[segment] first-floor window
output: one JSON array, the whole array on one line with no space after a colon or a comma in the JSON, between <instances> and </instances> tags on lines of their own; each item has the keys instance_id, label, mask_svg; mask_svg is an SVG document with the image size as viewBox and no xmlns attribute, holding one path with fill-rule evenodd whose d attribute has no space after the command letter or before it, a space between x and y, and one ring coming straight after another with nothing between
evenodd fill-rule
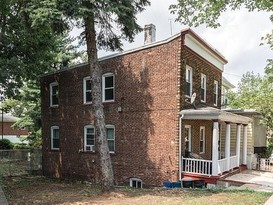
<instances>
[{"instance_id":1,"label":"first-floor window","mask_svg":"<svg viewBox=\"0 0 273 205\"><path fill-rule=\"evenodd\" d=\"M200 145L199 143L200 147L200 153L204 153L205 151L205 128L206 127L202 126L200 128Z\"/></svg>"},{"instance_id":2,"label":"first-floor window","mask_svg":"<svg viewBox=\"0 0 273 205\"><path fill-rule=\"evenodd\" d=\"M95 130L93 126L91 125L86 125L84 128L84 151L95 151Z\"/></svg>"},{"instance_id":3,"label":"first-floor window","mask_svg":"<svg viewBox=\"0 0 273 205\"><path fill-rule=\"evenodd\" d=\"M59 150L60 146L59 130L59 127L57 126L52 126L51 129L51 149L54 150Z\"/></svg>"},{"instance_id":4,"label":"first-floor window","mask_svg":"<svg viewBox=\"0 0 273 205\"><path fill-rule=\"evenodd\" d=\"M185 149L190 152L191 150L191 126L189 125L185 125Z\"/></svg>"},{"instance_id":5,"label":"first-floor window","mask_svg":"<svg viewBox=\"0 0 273 205\"><path fill-rule=\"evenodd\" d=\"M107 140L108 142L109 151L113 153L114 151L115 153L115 129L113 125L106 125Z\"/></svg>"}]
</instances>

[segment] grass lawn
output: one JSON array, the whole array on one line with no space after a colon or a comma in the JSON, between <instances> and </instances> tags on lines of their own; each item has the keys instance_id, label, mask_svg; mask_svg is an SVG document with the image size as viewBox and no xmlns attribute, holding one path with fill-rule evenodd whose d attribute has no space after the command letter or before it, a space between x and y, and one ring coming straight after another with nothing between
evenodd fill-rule
<instances>
[{"instance_id":1,"label":"grass lawn","mask_svg":"<svg viewBox=\"0 0 273 205\"><path fill-rule=\"evenodd\" d=\"M271 193L244 191L211 190L203 189L167 189L161 188L145 189L117 188L109 193L101 193L98 186L86 183L45 178L46 177L6 177L1 180L1 184L10 205L27 205L31 204L44 205L86 205L90 204L129 205L201 205L220 205L224 204L233 205L263 205L266 200L273 194Z\"/></svg>"}]
</instances>

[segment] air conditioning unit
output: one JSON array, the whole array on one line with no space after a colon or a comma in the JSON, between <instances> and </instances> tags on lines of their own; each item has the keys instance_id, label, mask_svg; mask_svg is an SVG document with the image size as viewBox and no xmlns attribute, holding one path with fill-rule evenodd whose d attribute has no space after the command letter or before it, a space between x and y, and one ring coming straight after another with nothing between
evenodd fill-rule
<instances>
[{"instance_id":1,"label":"air conditioning unit","mask_svg":"<svg viewBox=\"0 0 273 205\"><path fill-rule=\"evenodd\" d=\"M93 145L86 145L85 151L86 149L86 151L90 151L94 152L95 150L95 146Z\"/></svg>"}]
</instances>

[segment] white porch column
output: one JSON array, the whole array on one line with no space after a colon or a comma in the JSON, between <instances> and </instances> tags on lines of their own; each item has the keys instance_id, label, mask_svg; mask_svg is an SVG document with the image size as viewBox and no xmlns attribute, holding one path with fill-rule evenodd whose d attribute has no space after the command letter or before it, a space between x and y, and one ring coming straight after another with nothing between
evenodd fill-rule
<instances>
[{"instance_id":1,"label":"white porch column","mask_svg":"<svg viewBox=\"0 0 273 205\"><path fill-rule=\"evenodd\" d=\"M236 137L237 135L236 140L236 149L237 163L238 168L240 164L240 140L241 128L241 124L237 124L237 132Z\"/></svg>"},{"instance_id":2,"label":"white porch column","mask_svg":"<svg viewBox=\"0 0 273 205\"><path fill-rule=\"evenodd\" d=\"M247 163L247 125L243 125L244 127L244 131L243 146L243 164L246 165Z\"/></svg>"},{"instance_id":3,"label":"white porch column","mask_svg":"<svg viewBox=\"0 0 273 205\"><path fill-rule=\"evenodd\" d=\"M213 121L213 131L212 148L212 176L217 176L218 174L218 149L219 127L219 122L217 121Z\"/></svg>"},{"instance_id":4,"label":"white porch column","mask_svg":"<svg viewBox=\"0 0 273 205\"><path fill-rule=\"evenodd\" d=\"M231 127L230 122L226 122L226 131L225 146L225 158L227 158L227 167L229 171L230 169L230 133Z\"/></svg>"}]
</instances>

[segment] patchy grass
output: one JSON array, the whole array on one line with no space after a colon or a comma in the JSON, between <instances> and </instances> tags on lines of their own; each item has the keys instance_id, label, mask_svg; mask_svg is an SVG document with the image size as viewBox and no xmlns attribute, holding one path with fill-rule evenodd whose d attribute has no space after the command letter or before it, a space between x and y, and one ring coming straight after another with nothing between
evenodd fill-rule
<instances>
[{"instance_id":1,"label":"patchy grass","mask_svg":"<svg viewBox=\"0 0 273 205\"><path fill-rule=\"evenodd\" d=\"M161 188L145 189L133 189L126 187L116 189L109 193L101 193L99 186L81 182L63 180L51 179L43 177L8 177L3 179L1 183L10 205L25 205L29 204L46 205L62 205L99 204L122 205L134 204L135 205L200 205L220 205L224 204L233 205L262 205L273 193L268 193L248 191L238 191L197 189L165 189Z\"/></svg>"}]
</instances>

